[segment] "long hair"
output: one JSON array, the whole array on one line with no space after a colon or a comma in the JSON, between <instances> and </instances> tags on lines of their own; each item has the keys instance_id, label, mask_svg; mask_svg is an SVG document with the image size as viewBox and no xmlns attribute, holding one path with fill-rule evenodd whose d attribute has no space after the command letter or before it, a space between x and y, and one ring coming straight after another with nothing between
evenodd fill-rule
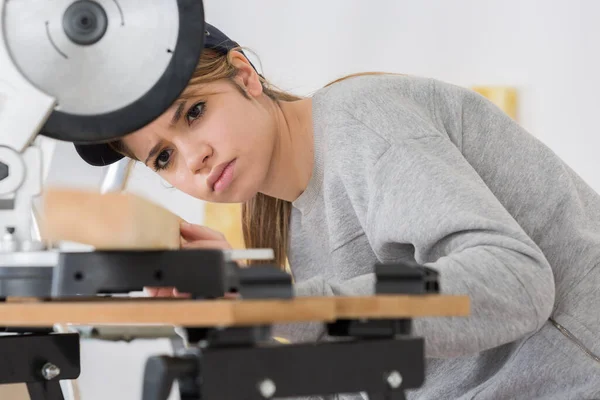
<instances>
[{"instance_id":1,"label":"long hair","mask_svg":"<svg viewBox=\"0 0 600 400\"><path fill-rule=\"evenodd\" d=\"M249 248L268 248L273 249L275 257L274 263L284 270L287 260L287 251L289 232L289 221L292 207L290 202L274 198L258 192L253 198L242 204L242 227L245 246ZM237 72L231 61L231 53L241 49L232 49L225 55L210 49L205 49L202 53L198 64L188 85L179 98L183 100L192 97L198 87L218 80L227 79L237 86L242 94L247 97L246 93L238 86L234 79ZM280 101L293 101L298 100L302 98L276 88L261 76L260 80L263 87L263 92L278 105ZM114 150L135 159L134 155L130 153L120 140L108 143ZM260 263L263 261L254 261L250 263Z\"/></svg>"}]
</instances>

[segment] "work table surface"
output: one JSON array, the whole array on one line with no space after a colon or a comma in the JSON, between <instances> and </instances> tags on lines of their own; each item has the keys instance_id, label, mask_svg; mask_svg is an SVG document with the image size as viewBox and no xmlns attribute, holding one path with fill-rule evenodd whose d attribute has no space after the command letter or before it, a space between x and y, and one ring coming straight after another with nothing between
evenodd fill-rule
<instances>
[{"instance_id":1,"label":"work table surface","mask_svg":"<svg viewBox=\"0 0 600 400\"><path fill-rule=\"evenodd\" d=\"M199 300L140 298L125 299L121 298L55 301L21 301L17 298L0 304L0 326L21 326L34 327L51 326L55 324L121 324L195 326L239 326L243 325L318 321L331 322L338 319L381 318L409 318L455 316L469 316L470 308L468 296L430 295L379 295L363 297L304 297L291 299L253 300L226 299L212 300Z\"/></svg>"}]
</instances>

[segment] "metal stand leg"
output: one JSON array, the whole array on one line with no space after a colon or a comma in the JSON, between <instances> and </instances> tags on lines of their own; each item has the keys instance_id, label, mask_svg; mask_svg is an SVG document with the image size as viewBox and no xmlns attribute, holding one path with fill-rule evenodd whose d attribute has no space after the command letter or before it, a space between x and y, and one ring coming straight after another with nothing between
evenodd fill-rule
<instances>
[{"instance_id":1,"label":"metal stand leg","mask_svg":"<svg viewBox=\"0 0 600 400\"><path fill-rule=\"evenodd\" d=\"M405 394L403 390L398 390L396 391L384 393L376 392L378 393L368 393L368 396L369 400L406 400L406 398Z\"/></svg>"},{"instance_id":2,"label":"metal stand leg","mask_svg":"<svg viewBox=\"0 0 600 400\"><path fill-rule=\"evenodd\" d=\"M64 400L63 394L59 382L28 382L27 387L31 400Z\"/></svg>"}]
</instances>

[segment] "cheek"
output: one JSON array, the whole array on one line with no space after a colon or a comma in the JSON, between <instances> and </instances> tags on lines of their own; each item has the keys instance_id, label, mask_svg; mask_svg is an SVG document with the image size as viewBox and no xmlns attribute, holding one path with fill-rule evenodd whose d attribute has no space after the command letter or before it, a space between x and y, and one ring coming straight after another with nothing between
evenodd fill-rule
<instances>
[{"instance_id":1,"label":"cheek","mask_svg":"<svg viewBox=\"0 0 600 400\"><path fill-rule=\"evenodd\" d=\"M161 174L162 178L175 188L191 196L202 200L206 200L207 190L204 181L201 176L195 175L185 168L180 167L181 163L179 163L170 170L165 173Z\"/></svg>"},{"instance_id":2,"label":"cheek","mask_svg":"<svg viewBox=\"0 0 600 400\"><path fill-rule=\"evenodd\" d=\"M272 128L269 115L263 110L255 106L245 107L239 115L243 116L229 122L228 131L229 140L231 141L230 145L240 153L249 155L254 158L259 157L263 157L267 149L271 147L274 139L273 128ZM255 158L256 163L261 161Z\"/></svg>"}]
</instances>

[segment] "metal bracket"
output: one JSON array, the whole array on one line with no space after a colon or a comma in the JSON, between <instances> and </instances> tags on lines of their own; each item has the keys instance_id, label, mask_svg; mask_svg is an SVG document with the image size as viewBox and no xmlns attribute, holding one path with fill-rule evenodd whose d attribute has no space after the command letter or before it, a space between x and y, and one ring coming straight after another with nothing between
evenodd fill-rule
<instances>
[{"instance_id":1,"label":"metal bracket","mask_svg":"<svg viewBox=\"0 0 600 400\"><path fill-rule=\"evenodd\" d=\"M26 335L4 336L0 337L0 384L26 383L28 388L31 400L64 400L60 385L59 380L70 380L78 378L80 374L80 358L79 335L75 334L24 334Z\"/></svg>"},{"instance_id":2,"label":"metal bracket","mask_svg":"<svg viewBox=\"0 0 600 400\"><path fill-rule=\"evenodd\" d=\"M410 319L379 319L377 320L340 320L327 324L327 331L329 336L336 337L351 337L367 339L370 338L392 338L402 335L406 336L411 334L412 322Z\"/></svg>"},{"instance_id":3,"label":"metal bracket","mask_svg":"<svg viewBox=\"0 0 600 400\"><path fill-rule=\"evenodd\" d=\"M239 399L260 400L273 398L367 392L370 399L404 400L404 390L421 386L424 381L424 339L409 338L397 339L356 340L328 343L284 345L263 344L259 346L237 347L208 347L201 349L190 349L187 354L175 357L163 356L150 358L146 364L143 394L143 400L167 400L174 380L178 380L182 399L223 400L235 400Z\"/></svg>"},{"instance_id":4,"label":"metal bracket","mask_svg":"<svg viewBox=\"0 0 600 400\"><path fill-rule=\"evenodd\" d=\"M406 262L401 262L375 265L376 283L375 292L378 294L431 294L440 292L439 273L435 270L418 264L413 262Z\"/></svg>"},{"instance_id":5,"label":"metal bracket","mask_svg":"<svg viewBox=\"0 0 600 400\"><path fill-rule=\"evenodd\" d=\"M331 343L312 343L289 345L277 345L235 349L208 349L203 352L201 363L202 379L201 398L205 400L221 399L225 400L242 398L250 400L318 395L322 396L343 393L367 392L373 398L402 399L404 389L419 387L424 381L424 344L422 339L407 338L358 341L346 341Z\"/></svg>"},{"instance_id":6,"label":"metal bracket","mask_svg":"<svg viewBox=\"0 0 600 400\"><path fill-rule=\"evenodd\" d=\"M250 267L240 267L232 261L229 265L230 291L237 292L244 298L249 299L283 298L288 299L292 298L294 295L291 276L287 273L271 265L257 265Z\"/></svg>"}]
</instances>

